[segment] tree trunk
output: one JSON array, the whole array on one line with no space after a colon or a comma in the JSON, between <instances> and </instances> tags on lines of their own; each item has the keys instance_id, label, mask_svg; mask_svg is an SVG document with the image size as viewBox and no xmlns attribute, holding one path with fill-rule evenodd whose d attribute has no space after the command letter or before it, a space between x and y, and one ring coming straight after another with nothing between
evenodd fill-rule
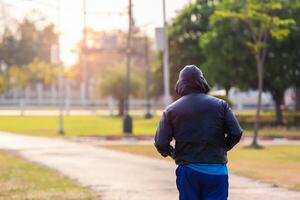
<instances>
[{"instance_id":1,"label":"tree trunk","mask_svg":"<svg viewBox=\"0 0 300 200\"><path fill-rule=\"evenodd\" d=\"M225 87L225 95L228 97L230 89L230 87Z\"/></svg>"},{"instance_id":2,"label":"tree trunk","mask_svg":"<svg viewBox=\"0 0 300 200\"><path fill-rule=\"evenodd\" d=\"M284 92L280 91L275 91L273 92L272 93L272 97L275 103L275 108L276 114L275 125L283 125L283 115L281 107L284 102Z\"/></svg>"},{"instance_id":3,"label":"tree trunk","mask_svg":"<svg viewBox=\"0 0 300 200\"><path fill-rule=\"evenodd\" d=\"M256 115L254 129L253 139L252 142L251 147L255 148L259 148L260 147L258 143L258 135L260 124L260 119L261 103L262 99L263 85L263 63L260 61L262 60L257 59L257 66L258 84L258 96L256 110Z\"/></svg>"},{"instance_id":4,"label":"tree trunk","mask_svg":"<svg viewBox=\"0 0 300 200\"><path fill-rule=\"evenodd\" d=\"M118 116L124 116L124 109L125 111L124 107L125 109L124 104L125 102L123 98L120 98L118 101Z\"/></svg>"},{"instance_id":5,"label":"tree trunk","mask_svg":"<svg viewBox=\"0 0 300 200\"><path fill-rule=\"evenodd\" d=\"M296 111L300 111L300 88L296 88L295 91L296 95L295 104L295 109ZM295 124L298 125L300 125L300 117L298 116L296 116L295 120Z\"/></svg>"},{"instance_id":6,"label":"tree trunk","mask_svg":"<svg viewBox=\"0 0 300 200\"><path fill-rule=\"evenodd\" d=\"M296 111L300 111L300 88L296 88L295 90L296 96L295 102L296 100L295 105L295 109Z\"/></svg>"}]
</instances>

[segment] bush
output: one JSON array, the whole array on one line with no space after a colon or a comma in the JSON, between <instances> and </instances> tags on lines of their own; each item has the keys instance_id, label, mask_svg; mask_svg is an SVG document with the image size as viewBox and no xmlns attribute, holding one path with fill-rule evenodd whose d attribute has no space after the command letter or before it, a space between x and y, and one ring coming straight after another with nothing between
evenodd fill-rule
<instances>
[{"instance_id":1,"label":"bush","mask_svg":"<svg viewBox=\"0 0 300 200\"><path fill-rule=\"evenodd\" d=\"M283 120L286 125L290 125L292 126L296 125L297 119L298 118L300 117L300 113L298 112L287 112L283 113ZM236 116L240 123L245 124L251 124L251 125L255 123L255 113L238 113ZM265 112L261 113L261 124L264 125L274 125L275 119L276 117L274 112Z\"/></svg>"}]
</instances>

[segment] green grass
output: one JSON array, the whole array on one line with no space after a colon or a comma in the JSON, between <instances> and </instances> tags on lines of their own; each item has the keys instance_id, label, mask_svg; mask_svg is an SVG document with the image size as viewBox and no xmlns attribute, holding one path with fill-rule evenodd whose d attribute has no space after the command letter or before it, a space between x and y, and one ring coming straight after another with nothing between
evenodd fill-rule
<instances>
[{"instance_id":1,"label":"green grass","mask_svg":"<svg viewBox=\"0 0 300 200\"><path fill-rule=\"evenodd\" d=\"M229 166L232 171L238 174L243 175L260 180L272 183L276 185L287 187L296 190L300 191L300 146L267 146L263 149L258 150L245 148L239 148L235 149L229 153Z\"/></svg>"},{"instance_id":2,"label":"green grass","mask_svg":"<svg viewBox=\"0 0 300 200\"><path fill-rule=\"evenodd\" d=\"M261 128L259 132L259 136L263 137L272 138L285 138L283 137L295 139L300 139L300 127L287 127L281 126L277 127L267 126L262 128ZM245 130L244 135L247 136L251 136L253 135L253 131L250 127L250 129L243 129Z\"/></svg>"},{"instance_id":3,"label":"green grass","mask_svg":"<svg viewBox=\"0 0 300 200\"><path fill-rule=\"evenodd\" d=\"M122 118L118 117L108 116L67 116L64 118L65 126L65 136L101 136L118 135L122 135ZM19 116L7 116L3 117L0 117L0 130L5 131L36 136L46 136L48 137L59 136L58 131L58 117L52 116L27 116L23 117ZM153 135L155 130L156 125L158 122L159 118L155 117L150 120L146 120L142 117L134 116L133 119L134 133L141 135Z\"/></svg>"},{"instance_id":4,"label":"green grass","mask_svg":"<svg viewBox=\"0 0 300 200\"><path fill-rule=\"evenodd\" d=\"M65 124L65 136L103 136L122 135L122 117L106 116L67 116L64 118ZM52 116L27 116L23 117L19 116L2 116L0 119L0 131L5 131L36 136L43 136L52 137L59 136L58 131L58 117ZM153 136L155 133L157 125L159 121L158 115L151 119L145 119L141 116L133 116L133 133L136 135L144 135ZM260 136L271 137L289 137L300 138L300 127L294 127L289 128L283 127L273 127L269 126L261 129ZM252 127L244 127L246 137L252 135Z\"/></svg>"},{"instance_id":5,"label":"green grass","mask_svg":"<svg viewBox=\"0 0 300 200\"><path fill-rule=\"evenodd\" d=\"M29 162L7 153L1 152L0 153L0 199L11 200L23 200L27 199L34 200L80 200L93 200L98 199L87 188L83 188L78 184L60 175L54 171L45 168Z\"/></svg>"},{"instance_id":6,"label":"green grass","mask_svg":"<svg viewBox=\"0 0 300 200\"><path fill-rule=\"evenodd\" d=\"M258 150L239 147L229 152L229 167L230 171L238 174L274 184L280 186L287 187L295 190L300 191L300 146L267 146L263 149ZM111 145L106 147L114 150L156 158L163 159L156 151L153 146L145 145Z\"/></svg>"}]
</instances>

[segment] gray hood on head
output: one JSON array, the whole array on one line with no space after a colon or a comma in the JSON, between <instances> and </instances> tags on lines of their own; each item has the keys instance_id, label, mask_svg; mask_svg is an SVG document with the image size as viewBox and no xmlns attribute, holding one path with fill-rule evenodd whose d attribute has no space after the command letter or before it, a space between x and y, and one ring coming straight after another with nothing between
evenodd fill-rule
<instances>
[{"instance_id":1,"label":"gray hood on head","mask_svg":"<svg viewBox=\"0 0 300 200\"><path fill-rule=\"evenodd\" d=\"M179 78L176 84L175 90L178 95L183 96L192 93L203 93L207 94L209 92L210 88L206 80L203 75L202 71L197 67L194 65L187 65L180 71Z\"/></svg>"}]
</instances>

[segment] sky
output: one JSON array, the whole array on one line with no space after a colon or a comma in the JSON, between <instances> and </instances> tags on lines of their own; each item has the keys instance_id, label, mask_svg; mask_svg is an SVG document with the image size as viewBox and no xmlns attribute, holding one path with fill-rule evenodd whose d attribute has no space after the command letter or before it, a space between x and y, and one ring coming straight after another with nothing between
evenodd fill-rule
<instances>
[{"instance_id":1,"label":"sky","mask_svg":"<svg viewBox=\"0 0 300 200\"><path fill-rule=\"evenodd\" d=\"M27 14L35 10L41 13L51 21L55 23L60 22L60 31L61 35L60 39L61 49L61 59L68 67L76 62L76 56L72 50L82 36L83 20L83 0L4 0L5 5L7 5L9 16L20 20ZM127 14L128 6L128 0L86 0L87 10L87 27L97 30L105 30L120 29L127 30L128 26L128 18ZM150 37L153 37L155 27L163 26L162 4L162 0L132 0L133 6L133 15L135 24L147 32ZM167 20L169 20L176 15L176 11L180 9L190 1L188 0L166 0L166 10ZM57 3L60 2L60 15L58 15L57 8Z\"/></svg>"}]
</instances>

